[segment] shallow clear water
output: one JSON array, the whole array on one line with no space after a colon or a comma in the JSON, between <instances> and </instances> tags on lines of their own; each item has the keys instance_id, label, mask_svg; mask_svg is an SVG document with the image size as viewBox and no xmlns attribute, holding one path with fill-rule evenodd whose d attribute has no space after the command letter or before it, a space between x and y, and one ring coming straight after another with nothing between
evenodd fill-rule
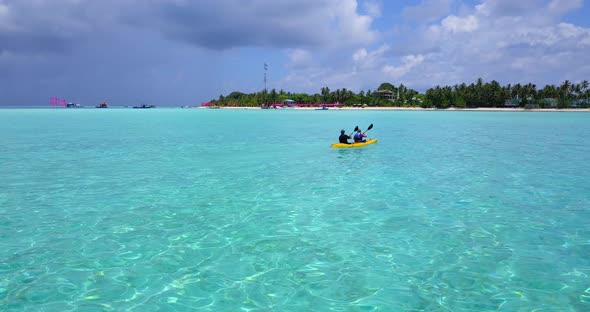
<instances>
[{"instance_id":1,"label":"shallow clear water","mask_svg":"<svg viewBox=\"0 0 590 312\"><path fill-rule=\"evenodd\" d=\"M0 110L0 311L184 311L198 309L213 311L528 311L589 311L590 301L590 113L564 113L323 111L243 111L186 109L124 110ZM355 125L365 128L372 122L375 126L368 134L380 142L360 149L329 149L342 128L351 132Z\"/></svg>"}]
</instances>

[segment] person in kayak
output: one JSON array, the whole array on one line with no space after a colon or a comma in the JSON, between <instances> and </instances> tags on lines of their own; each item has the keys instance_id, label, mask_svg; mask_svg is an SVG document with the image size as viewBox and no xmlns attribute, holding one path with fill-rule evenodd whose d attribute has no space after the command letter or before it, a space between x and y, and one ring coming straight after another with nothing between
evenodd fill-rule
<instances>
[{"instance_id":1,"label":"person in kayak","mask_svg":"<svg viewBox=\"0 0 590 312\"><path fill-rule=\"evenodd\" d=\"M353 138L355 143L366 142L364 139L365 136L366 138L366 134L362 133L361 129L359 128L356 133L355 133Z\"/></svg>"},{"instance_id":2,"label":"person in kayak","mask_svg":"<svg viewBox=\"0 0 590 312\"><path fill-rule=\"evenodd\" d=\"M341 130L341 135L339 137L339 143L347 144L351 144L348 141L349 138L350 140L350 136L345 133L345 130Z\"/></svg>"}]
</instances>

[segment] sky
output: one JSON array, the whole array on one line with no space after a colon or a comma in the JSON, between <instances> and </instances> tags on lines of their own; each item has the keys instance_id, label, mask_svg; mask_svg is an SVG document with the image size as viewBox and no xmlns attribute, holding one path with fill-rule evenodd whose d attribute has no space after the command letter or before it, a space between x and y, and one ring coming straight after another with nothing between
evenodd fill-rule
<instances>
[{"instance_id":1,"label":"sky","mask_svg":"<svg viewBox=\"0 0 590 312\"><path fill-rule=\"evenodd\" d=\"M0 0L0 105L49 105L49 97L57 97L90 106L107 100L111 105L151 104L161 106L196 105L234 91L249 93L264 89L264 63L268 64L267 88L295 92L318 93L325 86L331 89L374 90L382 83L402 84L422 92L433 86L473 82L480 77L487 81L496 80L504 85L510 83L559 84L566 79L575 82L590 80L590 4L582 0L429 0L407 1L370 0L35 0Z\"/></svg>"}]
</instances>

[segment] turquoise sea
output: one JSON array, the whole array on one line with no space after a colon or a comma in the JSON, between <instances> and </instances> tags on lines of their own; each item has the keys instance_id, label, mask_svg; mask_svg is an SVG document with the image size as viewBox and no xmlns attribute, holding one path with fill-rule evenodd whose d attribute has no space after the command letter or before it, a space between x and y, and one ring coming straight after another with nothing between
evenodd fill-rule
<instances>
[{"instance_id":1,"label":"turquoise sea","mask_svg":"<svg viewBox=\"0 0 590 312\"><path fill-rule=\"evenodd\" d=\"M151 109L5 109L0 111L0 311L503 311L590 311L590 113L554 112L348 111ZM375 127L367 133L380 142L360 149L329 149L342 128L350 132L357 125L364 130L372 122Z\"/></svg>"}]
</instances>

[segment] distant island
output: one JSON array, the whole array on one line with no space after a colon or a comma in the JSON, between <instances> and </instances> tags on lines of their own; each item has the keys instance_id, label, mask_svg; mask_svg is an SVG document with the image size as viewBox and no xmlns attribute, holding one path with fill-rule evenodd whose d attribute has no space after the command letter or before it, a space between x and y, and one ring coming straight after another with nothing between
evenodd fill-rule
<instances>
[{"instance_id":1,"label":"distant island","mask_svg":"<svg viewBox=\"0 0 590 312\"><path fill-rule=\"evenodd\" d=\"M535 84L529 83L525 85L518 84L502 86L496 81L484 82L480 77L477 81L468 85L464 83L451 86L437 86L429 89L424 93L408 88L402 84L396 86L390 83L383 83L374 91L361 91L357 94L345 88L332 91L327 87L322 87L320 93L313 94L299 93L271 90L248 94L236 91L203 104L210 107L259 107L266 108L307 106L312 105L317 106L330 105L357 107L412 107L444 109L449 108L523 108L527 109L546 108L566 109L571 108L590 108L590 93L589 82L585 80L578 84L566 80L558 86L548 84L539 90Z\"/></svg>"}]
</instances>

